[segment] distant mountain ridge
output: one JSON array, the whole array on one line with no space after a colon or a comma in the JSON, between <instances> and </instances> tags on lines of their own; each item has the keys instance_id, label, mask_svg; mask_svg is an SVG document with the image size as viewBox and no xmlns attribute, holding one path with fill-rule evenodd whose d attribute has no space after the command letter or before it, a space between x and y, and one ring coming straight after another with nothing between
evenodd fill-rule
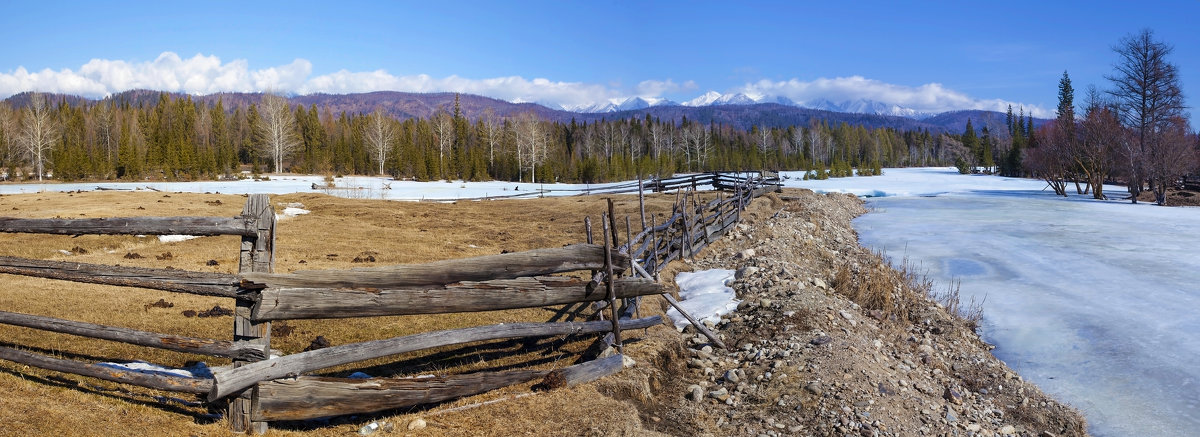
<instances>
[{"instance_id":1,"label":"distant mountain ridge","mask_svg":"<svg viewBox=\"0 0 1200 437\"><path fill-rule=\"evenodd\" d=\"M920 118L898 106L888 106L865 100L837 104L829 101L816 102L816 107L802 107L784 97L754 99L742 93L723 95L712 91L687 102L678 103L663 99L632 98L593 107L594 111L555 109L537 103L515 103L483 96L448 92L432 93L414 93L390 91L379 91L367 93L345 94L314 94L288 97L290 102L308 107L315 105L321 111L327 109L333 113L367 113L379 108L389 115L401 119L430 117L440 111L453 112L456 95L463 115L473 121L492 115L501 118L531 112L541 118L564 123L650 117L678 122L684 119L704 123L716 123L748 130L751 126L785 127L790 126L806 126L813 120L833 124L844 123L875 128L960 133L965 129L966 120L971 119L977 130L986 125L994 131L1004 123L1005 114L993 111L971 110L947 112ZM220 100L227 109L259 103L262 93L218 93L198 96L179 93L166 93L176 98L188 96L195 101L213 104ZM104 99L134 106L158 104L162 92L149 90L132 90L115 94ZM48 94L52 102L66 102L74 105L94 101L76 96ZM16 108L28 105L29 93L21 93L3 100ZM1035 127L1046 120L1035 119Z\"/></svg>"},{"instance_id":2,"label":"distant mountain ridge","mask_svg":"<svg viewBox=\"0 0 1200 437\"><path fill-rule=\"evenodd\" d=\"M826 99L820 99L810 102L798 103L785 96L752 96L742 93L724 94L714 91L709 91L702 95L682 103L677 103L664 99L649 99L638 97L632 97L620 102L614 101L563 108L568 111L586 113L602 113L641 109L656 106L668 106L677 105L693 107L732 105L750 105L764 103L769 103L835 112L907 117L919 120L936 115L936 113L925 112L903 106L864 99L843 101L839 103Z\"/></svg>"}]
</instances>

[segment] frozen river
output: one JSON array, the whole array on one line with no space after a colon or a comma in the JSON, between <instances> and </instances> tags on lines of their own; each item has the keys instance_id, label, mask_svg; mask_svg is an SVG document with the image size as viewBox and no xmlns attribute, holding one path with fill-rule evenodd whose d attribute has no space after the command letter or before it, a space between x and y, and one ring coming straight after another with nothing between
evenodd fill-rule
<instances>
[{"instance_id":1,"label":"frozen river","mask_svg":"<svg viewBox=\"0 0 1200 437\"><path fill-rule=\"evenodd\" d=\"M986 297L981 335L998 347L992 352L1021 374L1061 400L1080 408L1088 419L1091 433L1102 436L1200 435L1200 209L1160 207L1116 201L1094 201L1089 196L1055 197L1043 182L974 175L959 175L952 169L890 169L882 177L816 181L790 181L789 185L875 196L868 202L873 211L854 221L863 245L884 251L894 262L906 257L922 266L942 286L958 279L965 299ZM1122 195L1123 187L1112 187L1110 194Z\"/></svg>"}]
</instances>

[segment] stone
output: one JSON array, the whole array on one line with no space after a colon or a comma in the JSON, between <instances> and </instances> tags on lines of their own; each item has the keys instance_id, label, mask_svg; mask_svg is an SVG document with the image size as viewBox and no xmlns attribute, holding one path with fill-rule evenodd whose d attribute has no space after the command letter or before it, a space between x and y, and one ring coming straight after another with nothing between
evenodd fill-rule
<instances>
[{"instance_id":1,"label":"stone","mask_svg":"<svg viewBox=\"0 0 1200 437\"><path fill-rule=\"evenodd\" d=\"M819 396L823 395L823 390L821 386L818 382L814 381L805 386L805 390L806 390L814 395Z\"/></svg>"},{"instance_id":2,"label":"stone","mask_svg":"<svg viewBox=\"0 0 1200 437\"><path fill-rule=\"evenodd\" d=\"M753 276L760 270L758 267L751 266L747 266L741 268L736 271L735 276L736 279L742 279Z\"/></svg>"},{"instance_id":3,"label":"stone","mask_svg":"<svg viewBox=\"0 0 1200 437\"><path fill-rule=\"evenodd\" d=\"M962 400L962 395L956 391L952 389L947 387L943 393L943 398L952 404L961 405L963 401Z\"/></svg>"},{"instance_id":4,"label":"stone","mask_svg":"<svg viewBox=\"0 0 1200 437\"><path fill-rule=\"evenodd\" d=\"M719 389L708 393L709 397L717 400L723 402L727 401L730 397L728 390L723 387Z\"/></svg>"},{"instance_id":5,"label":"stone","mask_svg":"<svg viewBox=\"0 0 1200 437\"><path fill-rule=\"evenodd\" d=\"M752 248L748 248L739 253L738 256L742 259L747 259L752 258L754 257L756 253L754 249Z\"/></svg>"},{"instance_id":6,"label":"stone","mask_svg":"<svg viewBox=\"0 0 1200 437\"><path fill-rule=\"evenodd\" d=\"M814 278L812 281L813 285L819 288L824 289L828 288L828 285L822 279L818 278Z\"/></svg>"},{"instance_id":7,"label":"stone","mask_svg":"<svg viewBox=\"0 0 1200 437\"><path fill-rule=\"evenodd\" d=\"M694 384L688 387L688 399L695 401L700 401L704 395L704 390L700 385Z\"/></svg>"},{"instance_id":8,"label":"stone","mask_svg":"<svg viewBox=\"0 0 1200 437\"><path fill-rule=\"evenodd\" d=\"M723 377L726 381L731 383L736 384L742 380L738 375L738 371L732 369L726 371Z\"/></svg>"},{"instance_id":9,"label":"stone","mask_svg":"<svg viewBox=\"0 0 1200 437\"><path fill-rule=\"evenodd\" d=\"M773 300L769 299L760 299L760 306L764 308L770 308L773 303Z\"/></svg>"},{"instance_id":10,"label":"stone","mask_svg":"<svg viewBox=\"0 0 1200 437\"><path fill-rule=\"evenodd\" d=\"M999 434L1004 435L1012 435L1016 434L1016 432L1015 428L1011 425L1005 425L999 430Z\"/></svg>"},{"instance_id":11,"label":"stone","mask_svg":"<svg viewBox=\"0 0 1200 437\"><path fill-rule=\"evenodd\" d=\"M973 423L968 425L967 425L965 429L970 432L978 432L981 430L981 426L978 424Z\"/></svg>"},{"instance_id":12,"label":"stone","mask_svg":"<svg viewBox=\"0 0 1200 437\"><path fill-rule=\"evenodd\" d=\"M421 418L417 418L410 422L407 427L408 430L417 430L424 429L427 425L426 421Z\"/></svg>"}]
</instances>

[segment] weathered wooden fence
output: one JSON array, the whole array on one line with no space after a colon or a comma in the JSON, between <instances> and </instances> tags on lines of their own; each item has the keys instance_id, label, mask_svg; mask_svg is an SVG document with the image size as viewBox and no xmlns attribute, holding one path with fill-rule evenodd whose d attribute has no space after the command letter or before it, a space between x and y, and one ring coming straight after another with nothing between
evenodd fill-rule
<instances>
[{"instance_id":1,"label":"weathered wooden fence","mask_svg":"<svg viewBox=\"0 0 1200 437\"><path fill-rule=\"evenodd\" d=\"M409 352L495 339L612 332L619 325L606 321L539 323L512 323L430 332L332 347L267 359L270 353L270 322L275 320L429 314L523 308L634 297L661 293L661 286L652 280L618 277L613 274L600 281L549 275L582 270L621 272L629 265L628 259L605 246L586 244L431 263L338 271L307 271L288 274L271 274L274 255L275 217L266 195L251 195L241 216L230 218L196 217L147 217L96 219L30 219L0 218L0 231L56 234L241 235L240 275L114 266L0 257L0 273L71 281L144 288L235 299L235 318L232 340L183 337L39 316L0 311L0 323L203 355L233 358L233 366L213 369L213 379L153 375L0 347L0 359L52 370L167 391L205 394L209 402L226 402L233 431L265 432L268 421L291 420L378 411L447 400L541 378L568 384L586 381L621 369L621 357L599 359L553 371L533 370L490 372L417 379L391 378L348 379L305 376L322 369ZM646 328L661 323L661 316L621 320L620 329Z\"/></svg>"},{"instance_id":2,"label":"weathered wooden fence","mask_svg":"<svg viewBox=\"0 0 1200 437\"><path fill-rule=\"evenodd\" d=\"M235 299L233 339L191 338L33 315L0 311L0 323L195 354L231 358L233 366L213 369L213 379L154 375L54 357L0 346L0 359L46 369L161 390L207 395L208 402L228 402L228 414L233 431L266 432L267 422L373 412L453 399L541 378L567 384L588 381L620 370L623 361L619 354L560 369L487 372L428 378L378 378L356 379L319 377L306 374L342 365L421 350L498 339L607 332L605 340L621 349L621 330L646 328L663 322L660 316L635 318L640 296L660 294L676 305L655 278L669 261L692 255L728 231L750 200L779 187L767 178L712 173L656 182L651 191L678 190L672 216L661 224L647 223L642 203L642 230L634 236L626 218L626 243L620 244L611 200L604 218L601 244L593 244L590 218L586 220L588 244L420 264L335 271L303 271L286 274L273 274L275 215L266 195L250 195L241 215L231 218L201 217L142 217L87 219L34 219L0 218L0 232L64 234L191 235L236 235L241 237L239 275L0 257L0 273L78 282L134 287ZM539 307L594 301L597 315L607 308L610 320L574 322L512 323L431 332L337 346L267 359L270 354L270 322L277 320L341 318L467 312ZM700 204L695 190L700 180L732 194ZM591 280L550 274L592 270ZM692 323L719 346L724 344L700 323Z\"/></svg>"},{"instance_id":3,"label":"weathered wooden fence","mask_svg":"<svg viewBox=\"0 0 1200 437\"><path fill-rule=\"evenodd\" d=\"M660 272L671 261L691 256L721 237L740 221L741 213L751 200L769 192L778 191L781 187L777 175L758 173L712 173L681 178L671 184L654 187L673 187L677 197L670 216L662 223L656 223L652 215L647 223L643 195L646 190L644 184L635 189L639 194L639 210L641 230L634 236L628 215L625 221L627 241L619 246L617 237L619 233L611 198L608 213L602 215L603 237L617 247L616 253L629 260L627 273L631 276L657 280ZM663 297L717 347L725 348L723 341L685 311L669 293L662 293ZM699 180L705 180L719 191L716 198L702 203L697 192ZM636 314L640 303L640 297L624 298L620 317L628 318ZM593 241L590 217L584 220L588 242ZM610 334L604 338L619 348L621 339ZM614 302L598 301L593 305L598 311ZM601 272L595 281L609 273Z\"/></svg>"}]
</instances>

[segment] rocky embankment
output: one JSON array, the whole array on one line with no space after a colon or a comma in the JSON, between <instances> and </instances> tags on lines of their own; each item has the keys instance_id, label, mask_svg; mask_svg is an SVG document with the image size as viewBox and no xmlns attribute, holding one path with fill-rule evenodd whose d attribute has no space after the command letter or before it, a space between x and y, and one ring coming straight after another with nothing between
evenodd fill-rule
<instances>
[{"instance_id":1,"label":"rocky embankment","mask_svg":"<svg viewBox=\"0 0 1200 437\"><path fill-rule=\"evenodd\" d=\"M737 310L713 326L731 350L716 349L689 327L678 350L651 360L656 366L653 400L642 399L643 424L669 434L773 436L792 435L848 435L1065 436L1086 435L1085 421L1077 411L1050 398L1016 374L988 351L992 348L975 334L973 322L959 316L969 311L929 297L930 285L918 276L892 269L885 260L859 245L850 220L866 211L861 201L850 195L818 195L806 190L791 190L757 201L735 230L695 259L672 270L734 269L739 272L732 286L743 301Z\"/></svg>"}]
</instances>

